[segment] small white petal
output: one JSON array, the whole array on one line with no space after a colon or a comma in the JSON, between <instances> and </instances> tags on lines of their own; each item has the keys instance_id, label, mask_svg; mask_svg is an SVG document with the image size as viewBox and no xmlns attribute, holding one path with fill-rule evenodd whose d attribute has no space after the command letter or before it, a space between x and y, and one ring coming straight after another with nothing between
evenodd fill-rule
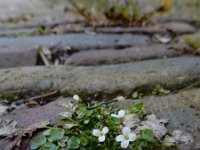
<instances>
[{"instance_id":1,"label":"small white petal","mask_svg":"<svg viewBox=\"0 0 200 150\"><path fill-rule=\"evenodd\" d=\"M80 97L78 95L74 95L73 98L75 101L79 101Z\"/></svg>"},{"instance_id":2,"label":"small white petal","mask_svg":"<svg viewBox=\"0 0 200 150\"><path fill-rule=\"evenodd\" d=\"M124 127L122 130L123 135L127 135L127 134L131 133L131 129L128 127Z\"/></svg>"},{"instance_id":3,"label":"small white petal","mask_svg":"<svg viewBox=\"0 0 200 150\"><path fill-rule=\"evenodd\" d=\"M127 148L129 144L129 141L126 140L121 142L121 147L123 148Z\"/></svg>"},{"instance_id":4,"label":"small white petal","mask_svg":"<svg viewBox=\"0 0 200 150\"><path fill-rule=\"evenodd\" d=\"M103 133L106 134L107 134L109 130L108 127L104 127L102 130Z\"/></svg>"},{"instance_id":5,"label":"small white petal","mask_svg":"<svg viewBox=\"0 0 200 150\"><path fill-rule=\"evenodd\" d=\"M129 138L129 141L133 141L137 138L135 133L130 133L128 134Z\"/></svg>"},{"instance_id":6,"label":"small white petal","mask_svg":"<svg viewBox=\"0 0 200 150\"><path fill-rule=\"evenodd\" d=\"M118 118L118 115L114 114L111 114L112 117Z\"/></svg>"},{"instance_id":7,"label":"small white petal","mask_svg":"<svg viewBox=\"0 0 200 150\"><path fill-rule=\"evenodd\" d=\"M95 128L92 132L93 135L97 137L99 137L100 133L100 130L96 129Z\"/></svg>"},{"instance_id":8,"label":"small white petal","mask_svg":"<svg viewBox=\"0 0 200 150\"><path fill-rule=\"evenodd\" d=\"M115 98L119 101L124 101L125 99L125 97L123 96L119 96Z\"/></svg>"},{"instance_id":9,"label":"small white petal","mask_svg":"<svg viewBox=\"0 0 200 150\"><path fill-rule=\"evenodd\" d=\"M121 118L123 118L125 115L125 111L124 110L120 110L118 113L118 117Z\"/></svg>"},{"instance_id":10,"label":"small white petal","mask_svg":"<svg viewBox=\"0 0 200 150\"><path fill-rule=\"evenodd\" d=\"M97 139L101 142L104 142L105 140L105 135L101 136Z\"/></svg>"},{"instance_id":11,"label":"small white petal","mask_svg":"<svg viewBox=\"0 0 200 150\"><path fill-rule=\"evenodd\" d=\"M125 140L123 135L119 135L116 137L116 141L119 142L124 141Z\"/></svg>"}]
</instances>

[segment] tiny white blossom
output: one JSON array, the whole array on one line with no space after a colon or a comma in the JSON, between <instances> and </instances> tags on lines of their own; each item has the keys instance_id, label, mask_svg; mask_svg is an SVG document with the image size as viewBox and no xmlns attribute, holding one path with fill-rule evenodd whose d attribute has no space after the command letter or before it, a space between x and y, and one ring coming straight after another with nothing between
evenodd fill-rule
<instances>
[{"instance_id":1,"label":"tiny white blossom","mask_svg":"<svg viewBox=\"0 0 200 150\"><path fill-rule=\"evenodd\" d=\"M73 98L76 102L79 102L81 100L79 96L78 95L74 95Z\"/></svg>"},{"instance_id":2,"label":"tiny white blossom","mask_svg":"<svg viewBox=\"0 0 200 150\"><path fill-rule=\"evenodd\" d=\"M136 134L133 132L130 131L132 130L128 127L124 127L122 130L122 135L118 135L116 138L117 143L118 142L121 142L121 147L123 148L127 148L129 144L129 142L131 142L135 140L136 138Z\"/></svg>"},{"instance_id":3,"label":"tiny white blossom","mask_svg":"<svg viewBox=\"0 0 200 150\"><path fill-rule=\"evenodd\" d=\"M123 110L121 110L117 113L119 114L111 114L112 117L119 118L123 118L125 115L125 111Z\"/></svg>"},{"instance_id":4,"label":"tiny white blossom","mask_svg":"<svg viewBox=\"0 0 200 150\"><path fill-rule=\"evenodd\" d=\"M120 96L116 97L116 100L120 101L124 101L125 99L125 97L123 96Z\"/></svg>"},{"instance_id":5,"label":"tiny white blossom","mask_svg":"<svg viewBox=\"0 0 200 150\"><path fill-rule=\"evenodd\" d=\"M92 133L94 136L98 137L99 142L104 142L105 140L105 136L108 132L110 130L106 127L105 126L102 130L96 129L93 130Z\"/></svg>"}]
</instances>

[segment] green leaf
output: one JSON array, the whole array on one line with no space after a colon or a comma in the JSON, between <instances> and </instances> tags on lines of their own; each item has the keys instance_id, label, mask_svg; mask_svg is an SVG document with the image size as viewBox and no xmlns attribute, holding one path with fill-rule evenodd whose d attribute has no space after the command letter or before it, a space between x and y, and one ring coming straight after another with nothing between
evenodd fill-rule
<instances>
[{"instance_id":1,"label":"green leaf","mask_svg":"<svg viewBox=\"0 0 200 150\"><path fill-rule=\"evenodd\" d=\"M135 106L133 107L129 106L128 108L130 112L136 113L142 111L143 109L144 104L142 102L140 103L135 104Z\"/></svg>"},{"instance_id":2,"label":"green leaf","mask_svg":"<svg viewBox=\"0 0 200 150\"><path fill-rule=\"evenodd\" d=\"M32 140L31 146L31 150L32 148L34 150L39 148L47 142L46 137L44 135L40 135L36 137Z\"/></svg>"},{"instance_id":3,"label":"green leaf","mask_svg":"<svg viewBox=\"0 0 200 150\"><path fill-rule=\"evenodd\" d=\"M142 150L148 146L147 142L145 141L140 141L140 142L138 146L138 150Z\"/></svg>"},{"instance_id":4,"label":"green leaf","mask_svg":"<svg viewBox=\"0 0 200 150\"><path fill-rule=\"evenodd\" d=\"M160 84L156 84L155 87L156 89L160 89L161 87L161 85Z\"/></svg>"},{"instance_id":5,"label":"green leaf","mask_svg":"<svg viewBox=\"0 0 200 150\"><path fill-rule=\"evenodd\" d=\"M152 130L148 129L140 131L139 136L140 134L139 138L142 139L149 141L153 139L154 139L154 134Z\"/></svg>"},{"instance_id":6,"label":"green leaf","mask_svg":"<svg viewBox=\"0 0 200 150\"><path fill-rule=\"evenodd\" d=\"M144 105L144 103L142 101L141 103L137 103L134 107L138 110L142 110Z\"/></svg>"},{"instance_id":7,"label":"green leaf","mask_svg":"<svg viewBox=\"0 0 200 150\"><path fill-rule=\"evenodd\" d=\"M69 137L68 136L64 136L62 140L58 141L58 145L63 148L66 147L67 142L69 139Z\"/></svg>"},{"instance_id":8,"label":"green leaf","mask_svg":"<svg viewBox=\"0 0 200 150\"><path fill-rule=\"evenodd\" d=\"M43 145L42 150L58 150L58 146L54 145L56 144L50 143L45 143L47 144Z\"/></svg>"},{"instance_id":9,"label":"green leaf","mask_svg":"<svg viewBox=\"0 0 200 150\"><path fill-rule=\"evenodd\" d=\"M81 139L81 145L83 146L87 146L89 142L89 139L88 141L87 136L82 136L84 137L81 137L80 141Z\"/></svg>"},{"instance_id":10,"label":"green leaf","mask_svg":"<svg viewBox=\"0 0 200 150\"><path fill-rule=\"evenodd\" d=\"M84 106L80 106L77 111L78 117L77 115L77 119L81 119L86 115L87 111L86 107Z\"/></svg>"},{"instance_id":11,"label":"green leaf","mask_svg":"<svg viewBox=\"0 0 200 150\"><path fill-rule=\"evenodd\" d=\"M68 141L67 146L68 149L78 149L80 145L80 139L77 137L73 137L75 136L71 137Z\"/></svg>"},{"instance_id":12,"label":"green leaf","mask_svg":"<svg viewBox=\"0 0 200 150\"><path fill-rule=\"evenodd\" d=\"M61 140L64 136L65 131L62 129L56 128L52 128L50 132L50 134L48 140L50 142Z\"/></svg>"}]
</instances>

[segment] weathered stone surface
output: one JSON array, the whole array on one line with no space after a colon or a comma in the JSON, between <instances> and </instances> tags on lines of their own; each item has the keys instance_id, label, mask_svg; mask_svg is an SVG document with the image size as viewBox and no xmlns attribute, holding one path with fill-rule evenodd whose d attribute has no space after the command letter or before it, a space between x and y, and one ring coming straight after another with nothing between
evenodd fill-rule
<instances>
[{"instance_id":1,"label":"weathered stone surface","mask_svg":"<svg viewBox=\"0 0 200 150\"><path fill-rule=\"evenodd\" d=\"M16 131L16 127L17 123L14 121L7 119L0 119L0 135L1 137L10 135L11 134L15 132Z\"/></svg>"},{"instance_id":2,"label":"weathered stone surface","mask_svg":"<svg viewBox=\"0 0 200 150\"><path fill-rule=\"evenodd\" d=\"M27 48L25 47L21 48L15 47L1 47L0 50L0 68L18 67L25 66L32 66L36 65L37 54L36 50L32 49L31 50L28 46Z\"/></svg>"},{"instance_id":3,"label":"weathered stone surface","mask_svg":"<svg viewBox=\"0 0 200 150\"><path fill-rule=\"evenodd\" d=\"M42 122L48 120L54 122L58 121L59 115L59 113L66 111L66 108L58 105L58 104L60 100L56 100L56 101L51 102L43 106L35 108L29 108L17 109L4 116L0 117L3 119L8 119L17 122L17 128L20 128L28 126L33 124L36 123ZM66 101L68 100L70 99L66 99Z\"/></svg>"},{"instance_id":4,"label":"weathered stone surface","mask_svg":"<svg viewBox=\"0 0 200 150\"><path fill-rule=\"evenodd\" d=\"M8 107L1 104L0 105L0 116L6 113L8 109Z\"/></svg>"},{"instance_id":5,"label":"weathered stone surface","mask_svg":"<svg viewBox=\"0 0 200 150\"><path fill-rule=\"evenodd\" d=\"M155 114L157 116L163 118L169 119L168 129L171 131L176 130L181 130L190 133L194 136L195 140L195 144L193 145L192 150L196 149L200 148L200 147L197 146L200 144L200 126L199 128L200 120L200 89L195 89L193 90L187 91L176 94L168 95L170 96L156 97L149 97L139 100L120 101L119 106L123 108L127 108L128 106L138 102L144 102L145 106L145 110ZM187 150L191 150L190 148L187 148Z\"/></svg>"},{"instance_id":6,"label":"weathered stone surface","mask_svg":"<svg viewBox=\"0 0 200 150\"><path fill-rule=\"evenodd\" d=\"M183 20L194 21L198 21L199 19L200 11L199 7L200 7L199 1L197 0L192 1L190 0L176 1L178 0L172 0L172 4L174 4L174 6L173 6L171 11L166 15L166 18L170 19Z\"/></svg>"},{"instance_id":7,"label":"weathered stone surface","mask_svg":"<svg viewBox=\"0 0 200 150\"><path fill-rule=\"evenodd\" d=\"M10 0L6 0L8 1L1 0L0 3L1 8L0 15L1 13L0 17L3 18L9 17L17 15L18 16L28 12L33 13L31 12L37 13L44 12L48 10L48 3L47 1L32 0L26 1L28 0L14 0L16 1ZM45 6L46 4L47 6Z\"/></svg>"},{"instance_id":8,"label":"weathered stone surface","mask_svg":"<svg viewBox=\"0 0 200 150\"><path fill-rule=\"evenodd\" d=\"M98 27L92 28L94 27L87 27L82 25L84 24L62 24L53 28L52 28L51 32L58 34L69 33L81 33L88 32L103 33L122 34L126 33L143 34L151 35L154 34L168 34L169 32L169 30L176 34L185 34L194 33L196 30L196 28L190 24L182 22L177 22L173 21L175 22L171 22L159 23L153 24L142 27L119 27L121 26L113 27ZM3 31L5 32L0 33L0 35L6 35L6 33L14 36L16 34L7 32Z\"/></svg>"},{"instance_id":9,"label":"weathered stone surface","mask_svg":"<svg viewBox=\"0 0 200 150\"><path fill-rule=\"evenodd\" d=\"M196 44L200 43L200 31L199 31L194 34L190 34L181 36L177 38L177 42L182 43L192 42L192 43Z\"/></svg>"},{"instance_id":10,"label":"weathered stone surface","mask_svg":"<svg viewBox=\"0 0 200 150\"><path fill-rule=\"evenodd\" d=\"M67 17L67 16L64 12L64 10L67 4L66 0L56 0L58 1L50 0L46 0L42 1L38 0L5 0L0 0L0 24L22 24L20 25L29 24L37 24L43 22L43 23L56 21L61 20L66 20L64 19L73 20L73 16L71 17Z\"/></svg>"},{"instance_id":11,"label":"weathered stone surface","mask_svg":"<svg viewBox=\"0 0 200 150\"><path fill-rule=\"evenodd\" d=\"M121 92L125 94L130 94L134 88L147 86L147 87L155 85L155 83L165 84L169 86L176 85L181 85L190 82L199 82L200 66L200 61L199 57L179 57L181 58L162 59L145 61L141 62L124 64L93 67L73 67L67 66L45 67L28 67L12 69L4 69L0 70L0 91L1 95L5 95L10 96L13 101L15 95L26 97L24 96L28 95L32 95L46 91L59 90L66 93L71 95L76 93L77 94L103 94L108 95Z\"/></svg>"},{"instance_id":12,"label":"weathered stone surface","mask_svg":"<svg viewBox=\"0 0 200 150\"><path fill-rule=\"evenodd\" d=\"M178 51L173 50L173 46L171 45L167 46L163 45L155 45L151 46L133 47L129 48L116 50L115 49L95 50L88 51L84 51L77 53L76 53L71 56L66 60L65 64L69 65L80 66L90 66L106 64L116 64L130 62L143 60L159 58L168 57L173 57L182 55L180 51L182 50Z\"/></svg>"},{"instance_id":13,"label":"weathered stone surface","mask_svg":"<svg viewBox=\"0 0 200 150\"><path fill-rule=\"evenodd\" d=\"M191 25L186 23L176 22L169 22L167 23L159 23L155 25L151 26L152 25L145 27L119 27L114 28L112 27L98 28L94 31L100 32L107 33L137 33L152 34L156 33L165 34L170 30L177 34L183 34L194 33L196 29Z\"/></svg>"},{"instance_id":14,"label":"weathered stone surface","mask_svg":"<svg viewBox=\"0 0 200 150\"><path fill-rule=\"evenodd\" d=\"M0 26L0 36L5 37L22 37L33 36L42 34L43 35L50 34L48 35L55 34L74 33L76 33L85 32L86 28L85 26L84 28L85 22L81 20L75 20L69 21L71 20L67 20L65 21L56 21L48 23L43 23L43 22L35 24L15 24L7 25L7 24ZM38 32L42 27L43 29L43 33Z\"/></svg>"},{"instance_id":15,"label":"weathered stone surface","mask_svg":"<svg viewBox=\"0 0 200 150\"><path fill-rule=\"evenodd\" d=\"M26 37L12 38L0 38L0 48L3 47L16 47L21 48L25 47L34 48L39 45L46 46L50 46L59 44L63 44L68 45L75 49L79 50L83 49L102 48L108 48L122 46L135 46L151 44L151 41L149 37L142 35L122 34L124 35L108 34L98 34L94 35L82 34L69 34L65 35L47 36Z\"/></svg>"},{"instance_id":16,"label":"weathered stone surface","mask_svg":"<svg viewBox=\"0 0 200 150\"><path fill-rule=\"evenodd\" d=\"M68 34L70 35L50 36L27 37L13 38L0 38L0 68L13 67L28 66L32 66L36 65L37 57L37 51L36 47L40 45L48 47L54 45L60 44L67 45L71 46L73 49L78 50L85 50L99 48L105 48L124 47L132 45L133 46L146 45L151 43L150 38L146 36L140 35L135 35L127 34L123 35L105 34L90 35L84 34Z\"/></svg>"}]
</instances>

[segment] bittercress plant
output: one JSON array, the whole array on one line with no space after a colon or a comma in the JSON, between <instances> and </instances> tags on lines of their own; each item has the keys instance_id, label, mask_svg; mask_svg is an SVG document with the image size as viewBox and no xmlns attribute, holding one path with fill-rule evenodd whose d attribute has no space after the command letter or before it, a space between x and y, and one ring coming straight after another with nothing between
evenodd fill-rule
<instances>
[{"instance_id":1,"label":"bittercress plant","mask_svg":"<svg viewBox=\"0 0 200 150\"><path fill-rule=\"evenodd\" d=\"M42 134L37 136L32 140L31 147L32 150L71 150L75 149L86 150L94 150L92 149L101 150L103 149L108 150L119 150L125 148L133 150L154 149L162 149L162 143L157 140L154 135L153 131L148 129L140 131L139 133L136 133L134 128L131 128L123 124L123 119L126 114L130 114L134 113L139 115L140 117L144 117L145 113L142 103L139 103L134 106L129 108L129 110L121 110L116 107L115 103L111 103L104 105L98 105L102 102L93 101L89 104L97 107L88 107L77 94L73 96L74 101L70 102L68 107L67 105L67 113L62 113L62 124L47 128Z\"/></svg>"}]
</instances>

